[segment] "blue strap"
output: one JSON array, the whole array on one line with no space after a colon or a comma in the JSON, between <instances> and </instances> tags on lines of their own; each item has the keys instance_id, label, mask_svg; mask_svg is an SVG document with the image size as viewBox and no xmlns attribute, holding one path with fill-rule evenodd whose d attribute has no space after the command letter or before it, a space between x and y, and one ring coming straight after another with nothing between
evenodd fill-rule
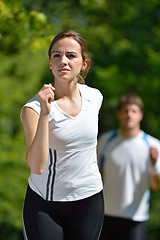
<instances>
[{"instance_id":1,"label":"blue strap","mask_svg":"<svg viewBox=\"0 0 160 240\"><path fill-rule=\"evenodd\" d=\"M148 134L144 132L143 136L143 140L148 144L146 145L149 145Z\"/></svg>"}]
</instances>

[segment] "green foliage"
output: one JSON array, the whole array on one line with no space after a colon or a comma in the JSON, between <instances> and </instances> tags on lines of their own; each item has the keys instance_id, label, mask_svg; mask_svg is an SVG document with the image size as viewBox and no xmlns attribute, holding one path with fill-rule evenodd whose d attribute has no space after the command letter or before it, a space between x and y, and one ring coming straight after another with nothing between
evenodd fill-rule
<instances>
[{"instance_id":1,"label":"green foliage","mask_svg":"<svg viewBox=\"0 0 160 240\"><path fill-rule=\"evenodd\" d=\"M1 160L0 165L1 174L0 179L0 197L1 201L0 220L0 240L19 240L22 238L21 227L21 214L29 170L25 161L25 144L20 116L21 108L26 101L36 93L43 83L52 81L52 77L48 68L48 59L47 52L49 44L54 34L64 29L73 29L79 32L86 37L89 49L92 54L92 67L87 79L87 84L99 88L102 92L104 96L103 105L100 112L99 133L116 127L117 123L115 119L114 112L117 100L120 95L126 92L134 92L140 94L144 101L145 107L145 115L142 126L144 130L159 138L159 121L160 115L158 105L160 86L159 82L160 70L160 49L159 45L160 33L160 2L157 0L135 1L131 0L127 1L90 0L71 0L67 1L63 0L37 0L33 1L29 0L0 0L0 57L1 61L0 74L0 98L1 102L0 107L0 144L1 148L0 155ZM149 227L148 240L158 240L160 231L159 218L159 193L152 193Z\"/></svg>"},{"instance_id":2,"label":"green foliage","mask_svg":"<svg viewBox=\"0 0 160 240\"><path fill-rule=\"evenodd\" d=\"M37 50L44 45L46 45L48 38L50 41L50 37L47 33L46 37L46 31L49 27L47 20L47 16L42 12L34 10L27 11L27 9L18 1L14 2L10 1L4 1L0 0L0 23L1 21L0 28L0 50L6 52L4 53L12 54L16 53L20 51L25 47L33 48Z\"/></svg>"}]
</instances>

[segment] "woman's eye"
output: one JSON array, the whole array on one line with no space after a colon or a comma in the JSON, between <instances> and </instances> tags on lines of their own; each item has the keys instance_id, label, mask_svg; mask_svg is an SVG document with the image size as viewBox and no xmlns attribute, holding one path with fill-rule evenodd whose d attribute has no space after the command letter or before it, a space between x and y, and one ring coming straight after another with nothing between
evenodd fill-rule
<instances>
[{"instance_id":1,"label":"woman's eye","mask_svg":"<svg viewBox=\"0 0 160 240\"><path fill-rule=\"evenodd\" d=\"M77 57L73 54L68 54L67 57L71 59Z\"/></svg>"},{"instance_id":2,"label":"woman's eye","mask_svg":"<svg viewBox=\"0 0 160 240\"><path fill-rule=\"evenodd\" d=\"M57 58L61 55L57 53L52 56L55 58Z\"/></svg>"}]
</instances>

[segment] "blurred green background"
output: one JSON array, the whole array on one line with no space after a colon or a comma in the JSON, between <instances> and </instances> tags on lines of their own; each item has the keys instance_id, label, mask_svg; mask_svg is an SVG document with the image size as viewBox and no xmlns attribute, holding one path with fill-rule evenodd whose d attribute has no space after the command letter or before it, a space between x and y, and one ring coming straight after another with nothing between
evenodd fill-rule
<instances>
[{"instance_id":1,"label":"blurred green background","mask_svg":"<svg viewBox=\"0 0 160 240\"><path fill-rule=\"evenodd\" d=\"M47 52L49 44L54 35L60 31L66 29L72 29L82 34L87 40L92 57L92 67L86 81L88 85L99 88L104 96L104 101L100 112L99 133L118 127L114 114L115 107L118 97L122 94L128 92L133 92L139 94L143 99L145 106L145 115L142 124L142 129L154 136L160 138L159 124L160 120L159 102L160 98L160 0L141 0L137 1L131 0L47 0L5 0L0 0L0 111L0 229L0 240L22 240L21 219L24 198L29 172L25 159L25 144L20 116L21 108L26 101L36 93L43 83L48 83L52 81L52 77L49 70ZM148 231L147 240L160 240L160 192L151 192L150 216L148 227Z\"/></svg>"}]
</instances>

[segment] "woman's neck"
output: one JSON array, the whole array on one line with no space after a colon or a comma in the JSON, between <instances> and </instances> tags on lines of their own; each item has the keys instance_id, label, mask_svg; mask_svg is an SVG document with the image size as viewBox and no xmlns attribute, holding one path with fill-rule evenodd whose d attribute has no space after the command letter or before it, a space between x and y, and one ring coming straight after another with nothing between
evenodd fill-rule
<instances>
[{"instance_id":1,"label":"woman's neck","mask_svg":"<svg viewBox=\"0 0 160 240\"><path fill-rule=\"evenodd\" d=\"M69 84L63 84L63 87L62 85L56 84L54 85L55 89L55 95L56 99L67 98L73 99L77 97L79 94L79 90L77 86L77 83L73 83Z\"/></svg>"}]
</instances>

